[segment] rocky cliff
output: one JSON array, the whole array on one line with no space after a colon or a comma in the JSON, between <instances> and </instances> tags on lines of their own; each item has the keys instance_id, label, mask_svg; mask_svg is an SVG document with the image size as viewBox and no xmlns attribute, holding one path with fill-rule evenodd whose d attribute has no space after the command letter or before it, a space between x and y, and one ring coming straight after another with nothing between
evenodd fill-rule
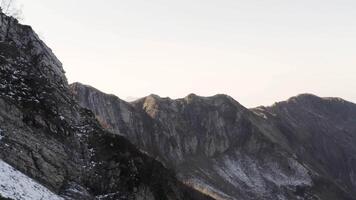
<instances>
[{"instance_id":1,"label":"rocky cliff","mask_svg":"<svg viewBox=\"0 0 356 200\"><path fill-rule=\"evenodd\" d=\"M319 199L324 200L341 199L355 199L355 144L356 105L339 99L321 98L311 95L301 95L284 102L279 103L271 107L261 107L253 109L247 109L230 97L225 95L218 95L211 97L202 97L192 94L184 98L174 100L153 95L128 103L115 96L102 93L94 88L75 82L71 87L71 91L82 106L92 110L100 122L107 130L125 137L138 146L144 151L162 161L165 165L178 173L180 180L217 199L234 199L238 200L261 199Z\"/></svg>"},{"instance_id":2,"label":"rocky cliff","mask_svg":"<svg viewBox=\"0 0 356 200\"><path fill-rule=\"evenodd\" d=\"M356 104L344 100L339 98L322 98L309 94L304 94L291 98L284 102L277 103L270 107L261 107L255 110L256 112L269 117L269 121L277 126L283 133L288 140L288 145L297 156L302 158L307 165L314 167L316 171L326 177L329 177L342 187L346 191L356 197L356 177L355 173L356 165Z\"/></svg>"},{"instance_id":3,"label":"rocky cliff","mask_svg":"<svg viewBox=\"0 0 356 200\"><path fill-rule=\"evenodd\" d=\"M62 65L51 51L38 37L29 26L20 25L15 19L0 13L0 174L0 196L16 199L102 199L211 199L176 180L174 172L165 168L162 164L140 151L125 138L111 133L103 129L97 121L91 111L83 108L72 98Z\"/></svg>"}]
</instances>

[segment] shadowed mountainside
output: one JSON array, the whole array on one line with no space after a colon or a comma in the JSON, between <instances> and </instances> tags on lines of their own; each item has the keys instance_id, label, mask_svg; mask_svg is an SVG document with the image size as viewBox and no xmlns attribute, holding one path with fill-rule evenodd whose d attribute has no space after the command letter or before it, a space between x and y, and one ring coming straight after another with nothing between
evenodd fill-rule
<instances>
[{"instance_id":1,"label":"shadowed mountainside","mask_svg":"<svg viewBox=\"0 0 356 200\"><path fill-rule=\"evenodd\" d=\"M0 160L9 164L15 169L11 168L4 163L0 170L7 170L12 173L1 173L1 178L12 180L14 186L9 183L0 183L0 194L6 197L29 200L50 199L83 199L87 200L94 199L169 199L173 200L198 199L211 199L176 180L175 173L165 168L161 163L141 152L126 139L121 136L113 134L103 129L96 120L92 112L79 106L72 96L61 64L52 52L38 37L29 26L21 25L13 18L7 16L0 12ZM29 187L23 182L25 179L34 186L32 193L45 186L49 190L47 195L40 192L32 194L20 193L15 187Z\"/></svg>"},{"instance_id":2,"label":"shadowed mountainside","mask_svg":"<svg viewBox=\"0 0 356 200\"><path fill-rule=\"evenodd\" d=\"M192 94L184 98L174 100L153 95L128 103L112 95L108 95L88 86L75 82L71 87L71 91L82 106L92 110L103 126L112 132L125 137L138 146L144 151L162 161L167 167L175 170L182 181L218 199L354 199L355 194L354 157L356 152L354 139L350 140L355 133L355 119L356 109L354 104L339 99L321 98L311 95L302 95L292 98L286 102L282 102L270 107L261 107L249 110L227 95L218 95L211 97L202 97Z\"/></svg>"}]
</instances>

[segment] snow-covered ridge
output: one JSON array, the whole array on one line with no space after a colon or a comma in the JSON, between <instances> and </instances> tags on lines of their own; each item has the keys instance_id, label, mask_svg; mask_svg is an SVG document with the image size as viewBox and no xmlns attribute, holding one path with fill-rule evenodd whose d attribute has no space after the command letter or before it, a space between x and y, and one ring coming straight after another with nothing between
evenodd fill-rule
<instances>
[{"instance_id":1,"label":"snow-covered ridge","mask_svg":"<svg viewBox=\"0 0 356 200\"><path fill-rule=\"evenodd\" d=\"M0 192L1 196L8 198L16 200L65 200L52 192L32 179L15 169L0 159Z\"/></svg>"}]
</instances>

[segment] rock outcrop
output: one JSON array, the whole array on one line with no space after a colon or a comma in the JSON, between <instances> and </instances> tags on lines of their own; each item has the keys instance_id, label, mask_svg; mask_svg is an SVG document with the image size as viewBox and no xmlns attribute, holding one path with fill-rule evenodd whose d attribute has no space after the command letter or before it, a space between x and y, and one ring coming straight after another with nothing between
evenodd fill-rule
<instances>
[{"instance_id":1,"label":"rock outcrop","mask_svg":"<svg viewBox=\"0 0 356 200\"><path fill-rule=\"evenodd\" d=\"M50 191L64 199L82 200L99 199L182 199L211 199L176 180L174 173L166 168L156 160L141 152L124 137L110 133L102 128L95 118L91 111L83 108L72 98L62 65L51 51L38 37L29 26L23 26L14 19L5 15L0 12L0 159L18 171L13 177L27 177L45 187ZM17 199L28 199L25 194L19 194L21 197L9 195L0 191L2 196ZM47 197L39 195L38 199L42 199ZM6 189L6 184L1 186Z\"/></svg>"},{"instance_id":2,"label":"rock outcrop","mask_svg":"<svg viewBox=\"0 0 356 200\"><path fill-rule=\"evenodd\" d=\"M71 91L81 105L93 111L102 125L112 132L125 137L138 146L144 151L162 161L167 167L176 171L183 182L217 199L227 199L246 200L261 199L265 200L276 199L319 199L324 200L341 199L355 199L355 161L354 156L356 152L354 136L355 135L356 105L342 100L332 99L325 99L308 95L303 95L267 108L263 107L252 109L247 109L230 97L225 95L218 95L211 97L202 97L192 94L184 98L174 100L153 95L128 103L112 95L105 94L91 87L75 82L71 87Z\"/></svg>"}]
</instances>

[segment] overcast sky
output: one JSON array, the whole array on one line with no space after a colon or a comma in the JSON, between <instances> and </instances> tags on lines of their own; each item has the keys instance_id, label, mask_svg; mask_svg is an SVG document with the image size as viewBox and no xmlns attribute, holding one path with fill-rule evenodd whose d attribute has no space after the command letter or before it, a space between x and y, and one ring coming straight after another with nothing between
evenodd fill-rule
<instances>
[{"instance_id":1,"label":"overcast sky","mask_svg":"<svg viewBox=\"0 0 356 200\"><path fill-rule=\"evenodd\" d=\"M228 94L247 107L270 104L301 93L312 93L322 96L337 96L356 102L356 0L350 0L185 0L107 0L103 1L85 0L17 0L23 5L24 23L31 25L51 48L62 62L70 82L78 81L95 87L108 93L112 93L122 98L145 96L152 93L173 98L183 97L190 93L206 96L222 93Z\"/></svg>"}]
</instances>

